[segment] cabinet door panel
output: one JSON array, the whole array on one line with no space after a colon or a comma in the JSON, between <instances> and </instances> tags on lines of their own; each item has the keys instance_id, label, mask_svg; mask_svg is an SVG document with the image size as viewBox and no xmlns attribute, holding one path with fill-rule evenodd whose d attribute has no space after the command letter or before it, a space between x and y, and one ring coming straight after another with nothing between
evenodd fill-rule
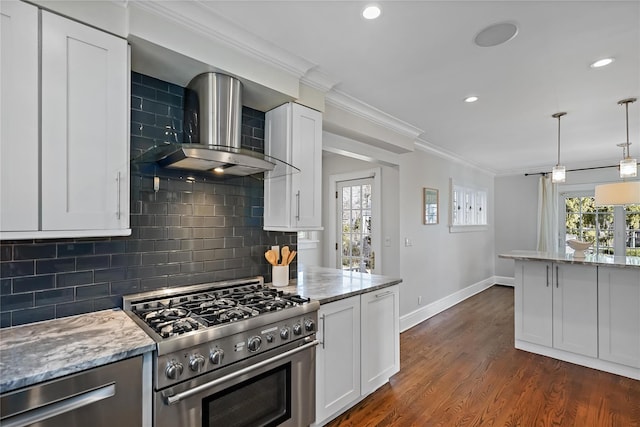
<instances>
[{"instance_id":1,"label":"cabinet door panel","mask_svg":"<svg viewBox=\"0 0 640 427\"><path fill-rule=\"evenodd\" d=\"M126 41L67 19L43 12L42 23L42 215L42 230L114 229L122 228L123 220L128 221L128 209L122 209L128 205L128 82Z\"/></svg>"},{"instance_id":2,"label":"cabinet door panel","mask_svg":"<svg viewBox=\"0 0 640 427\"><path fill-rule=\"evenodd\" d=\"M597 358L598 345L597 326L597 268L584 265L572 265L564 264L554 266L553 313L553 346L556 348Z\"/></svg>"},{"instance_id":3,"label":"cabinet door panel","mask_svg":"<svg viewBox=\"0 0 640 427\"><path fill-rule=\"evenodd\" d=\"M598 272L599 344L599 355L601 359L634 367L640 369L640 270L599 267Z\"/></svg>"},{"instance_id":4,"label":"cabinet door panel","mask_svg":"<svg viewBox=\"0 0 640 427\"><path fill-rule=\"evenodd\" d=\"M278 175L275 170L274 173L266 172L264 186L264 227L288 228L291 223L292 202L291 197L291 177L286 175ZM289 105L285 104L266 113L265 118L265 138L268 143L265 146L265 154L292 164L290 125L291 115L289 111Z\"/></svg>"},{"instance_id":5,"label":"cabinet door panel","mask_svg":"<svg viewBox=\"0 0 640 427\"><path fill-rule=\"evenodd\" d=\"M399 359L399 304L398 285L361 295L362 353L362 372L361 393L365 395L374 391L379 387L386 383L391 376L399 371L400 364Z\"/></svg>"},{"instance_id":6,"label":"cabinet door panel","mask_svg":"<svg viewBox=\"0 0 640 427\"><path fill-rule=\"evenodd\" d=\"M294 197L294 221L298 229L315 228L321 225L321 191L322 145L321 141L322 135L322 113L293 103L293 112L292 135L299 135L300 139L293 141L293 153L294 165L300 169L301 173L292 175Z\"/></svg>"},{"instance_id":7,"label":"cabinet door panel","mask_svg":"<svg viewBox=\"0 0 640 427\"><path fill-rule=\"evenodd\" d=\"M0 115L1 138L0 143L0 205L2 209L0 217L0 231L30 231L37 230L39 226L39 165L38 128L39 124L38 103L38 11L36 7L22 2L14 1L1 1L0 5L1 79L0 96L1 100Z\"/></svg>"},{"instance_id":8,"label":"cabinet door panel","mask_svg":"<svg viewBox=\"0 0 640 427\"><path fill-rule=\"evenodd\" d=\"M319 314L318 340L322 343L317 347L316 360L316 423L322 422L359 398L360 394L360 297L353 297L321 306Z\"/></svg>"},{"instance_id":9,"label":"cabinet door panel","mask_svg":"<svg viewBox=\"0 0 640 427\"><path fill-rule=\"evenodd\" d=\"M551 263L544 262L516 261L515 278L516 285L515 294L515 333L517 339L551 347L553 343L552 336L552 298L551 273Z\"/></svg>"}]
</instances>

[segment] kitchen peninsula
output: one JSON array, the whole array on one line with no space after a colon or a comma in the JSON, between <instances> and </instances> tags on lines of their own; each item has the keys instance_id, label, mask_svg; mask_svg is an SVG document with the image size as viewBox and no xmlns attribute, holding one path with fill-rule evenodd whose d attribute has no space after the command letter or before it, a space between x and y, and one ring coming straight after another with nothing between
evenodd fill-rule
<instances>
[{"instance_id":1,"label":"kitchen peninsula","mask_svg":"<svg viewBox=\"0 0 640 427\"><path fill-rule=\"evenodd\" d=\"M602 255L587 255L583 258L576 257L572 254L529 251L513 251L499 256L515 260L515 348L640 380L640 257L617 257Z\"/></svg>"}]
</instances>

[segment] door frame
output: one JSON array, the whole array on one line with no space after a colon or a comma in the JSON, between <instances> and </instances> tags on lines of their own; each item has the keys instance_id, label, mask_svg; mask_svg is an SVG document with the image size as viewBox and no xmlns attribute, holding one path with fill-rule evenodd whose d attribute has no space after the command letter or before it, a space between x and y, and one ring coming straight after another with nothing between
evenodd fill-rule
<instances>
[{"instance_id":1,"label":"door frame","mask_svg":"<svg viewBox=\"0 0 640 427\"><path fill-rule=\"evenodd\" d=\"M382 231L381 186L381 179L382 169L378 168L365 169L348 173L334 174L329 175L329 183L328 206L330 214L327 222L328 226L324 236L330 237L329 244L325 246L325 260L333 260L332 263L335 269L335 264L336 256L335 251L337 231L337 223L336 219L337 211L337 205L335 195L338 182L351 180L373 178L372 201L372 249L375 253L375 267L371 274L383 274L381 270L382 262L381 240L383 235Z\"/></svg>"}]
</instances>

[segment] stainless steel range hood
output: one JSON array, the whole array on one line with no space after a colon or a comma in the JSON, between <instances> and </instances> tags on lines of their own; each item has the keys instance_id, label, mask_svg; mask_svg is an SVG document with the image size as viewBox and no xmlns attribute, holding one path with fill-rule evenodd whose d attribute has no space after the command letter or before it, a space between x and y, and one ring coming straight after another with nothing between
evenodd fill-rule
<instances>
[{"instance_id":1,"label":"stainless steel range hood","mask_svg":"<svg viewBox=\"0 0 640 427\"><path fill-rule=\"evenodd\" d=\"M184 119L183 126L185 143L167 143L156 146L141 156L142 161L156 161L161 167L194 171L211 171L217 175L226 175L245 176L270 171L278 175L296 172L296 168L282 161L252 150L241 148L242 90L242 83L236 78L223 74L210 72L201 74L192 79L185 90Z\"/></svg>"}]
</instances>

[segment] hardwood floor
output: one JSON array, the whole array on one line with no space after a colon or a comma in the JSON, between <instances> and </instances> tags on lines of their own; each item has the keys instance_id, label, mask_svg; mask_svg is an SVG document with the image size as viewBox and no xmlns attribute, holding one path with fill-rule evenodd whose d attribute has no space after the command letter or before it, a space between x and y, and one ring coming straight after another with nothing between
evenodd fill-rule
<instances>
[{"instance_id":1,"label":"hardwood floor","mask_svg":"<svg viewBox=\"0 0 640 427\"><path fill-rule=\"evenodd\" d=\"M640 426L640 381L599 371L514 349L513 289L505 286L494 286L401 334L401 371L386 384L346 413L332 421L328 426L419 426L423 427L442 426L540 426L625 427Z\"/></svg>"}]
</instances>

